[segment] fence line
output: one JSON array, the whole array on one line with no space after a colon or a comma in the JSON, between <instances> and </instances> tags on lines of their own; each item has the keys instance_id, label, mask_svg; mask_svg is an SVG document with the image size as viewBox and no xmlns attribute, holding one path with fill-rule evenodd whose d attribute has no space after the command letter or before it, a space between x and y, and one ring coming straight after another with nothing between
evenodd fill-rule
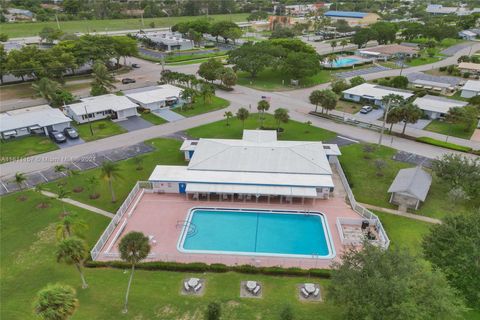
<instances>
[{"instance_id":1,"label":"fence line","mask_svg":"<svg viewBox=\"0 0 480 320\"><path fill-rule=\"evenodd\" d=\"M125 214L132 203L135 200L139 190L140 190L140 184L144 184L144 182L138 181L130 192L127 197L122 204L97 242L90 252L93 260L96 260L102 249L115 229L122 218ZM137 201L135 205L139 202Z\"/></svg>"},{"instance_id":2,"label":"fence line","mask_svg":"<svg viewBox=\"0 0 480 320\"><path fill-rule=\"evenodd\" d=\"M360 214L363 218L375 221L375 225L381 238L384 240L379 243L382 247L387 248L389 247L390 241L382 224L378 216L373 213L369 210L361 205L357 203L342 167L337 157L332 157L331 162L336 168L341 180L345 190L350 204L353 210ZM343 239L343 235L340 231L340 238Z\"/></svg>"}]
</instances>

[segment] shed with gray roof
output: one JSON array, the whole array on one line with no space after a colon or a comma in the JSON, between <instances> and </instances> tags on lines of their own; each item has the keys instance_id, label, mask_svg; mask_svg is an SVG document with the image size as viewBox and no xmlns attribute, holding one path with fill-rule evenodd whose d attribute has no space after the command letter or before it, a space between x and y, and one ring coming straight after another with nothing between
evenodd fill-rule
<instances>
[{"instance_id":1,"label":"shed with gray roof","mask_svg":"<svg viewBox=\"0 0 480 320\"><path fill-rule=\"evenodd\" d=\"M388 193L390 193L390 203L392 203L408 208L418 209L420 202L424 202L427 196L432 180L431 175L420 167L414 167L416 168L401 169L388 189Z\"/></svg>"}]
</instances>

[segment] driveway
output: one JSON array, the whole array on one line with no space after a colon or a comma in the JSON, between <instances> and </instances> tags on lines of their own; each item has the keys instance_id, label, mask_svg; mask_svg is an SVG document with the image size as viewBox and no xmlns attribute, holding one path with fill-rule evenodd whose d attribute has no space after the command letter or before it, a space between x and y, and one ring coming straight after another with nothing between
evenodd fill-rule
<instances>
[{"instance_id":1,"label":"driveway","mask_svg":"<svg viewBox=\"0 0 480 320\"><path fill-rule=\"evenodd\" d=\"M67 141L63 143L57 143L57 146L62 149L67 148L78 145L85 143L85 142L82 138L74 139L67 138Z\"/></svg>"},{"instance_id":2,"label":"driveway","mask_svg":"<svg viewBox=\"0 0 480 320\"><path fill-rule=\"evenodd\" d=\"M161 109L152 111L153 112L160 117L169 122L173 122L185 119L185 117L169 109Z\"/></svg>"},{"instance_id":3,"label":"driveway","mask_svg":"<svg viewBox=\"0 0 480 320\"><path fill-rule=\"evenodd\" d=\"M138 116L134 116L127 118L127 120L126 120L115 122L129 132L132 131L139 130L151 127L152 123L149 122Z\"/></svg>"},{"instance_id":4,"label":"driveway","mask_svg":"<svg viewBox=\"0 0 480 320\"><path fill-rule=\"evenodd\" d=\"M414 124L408 124L407 127L418 129L422 130L423 129L429 124L430 124L432 120L424 119L420 119Z\"/></svg>"},{"instance_id":5,"label":"driveway","mask_svg":"<svg viewBox=\"0 0 480 320\"><path fill-rule=\"evenodd\" d=\"M355 113L355 118L361 121L365 121L367 122L380 119L383 115L383 109L373 109L372 111L366 114L363 114L359 112Z\"/></svg>"}]
</instances>

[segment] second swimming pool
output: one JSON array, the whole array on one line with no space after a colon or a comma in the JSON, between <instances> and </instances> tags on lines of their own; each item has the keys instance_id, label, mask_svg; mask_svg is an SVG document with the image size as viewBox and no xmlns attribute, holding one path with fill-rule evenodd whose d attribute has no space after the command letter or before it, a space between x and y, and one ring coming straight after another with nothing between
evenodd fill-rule
<instances>
[{"instance_id":1,"label":"second swimming pool","mask_svg":"<svg viewBox=\"0 0 480 320\"><path fill-rule=\"evenodd\" d=\"M196 253L231 254L251 255L284 256L318 258L332 258L335 254L329 230L324 216L320 213L309 213L279 210L275 211L243 209L192 208L184 225L178 244L178 251Z\"/></svg>"}]
</instances>

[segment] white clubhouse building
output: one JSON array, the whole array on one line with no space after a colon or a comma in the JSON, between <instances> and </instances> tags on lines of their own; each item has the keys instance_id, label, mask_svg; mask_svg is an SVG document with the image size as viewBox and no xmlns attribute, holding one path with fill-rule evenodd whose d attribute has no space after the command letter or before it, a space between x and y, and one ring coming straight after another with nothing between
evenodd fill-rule
<instances>
[{"instance_id":1,"label":"white clubhouse building","mask_svg":"<svg viewBox=\"0 0 480 320\"><path fill-rule=\"evenodd\" d=\"M258 199L262 197L280 199L280 201L290 202L294 199L328 199L334 187L329 158L339 156L340 152L336 144L326 144L316 141L277 141L277 132L270 130L244 130L242 139L238 140L230 139L213 139L185 140L180 150L185 153L185 159L189 162L188 166L175 166L157 165L149 179L154 189L162 193L182 193L194 199L216 197L225 201Z\"/></svg>"}]
</instances>

